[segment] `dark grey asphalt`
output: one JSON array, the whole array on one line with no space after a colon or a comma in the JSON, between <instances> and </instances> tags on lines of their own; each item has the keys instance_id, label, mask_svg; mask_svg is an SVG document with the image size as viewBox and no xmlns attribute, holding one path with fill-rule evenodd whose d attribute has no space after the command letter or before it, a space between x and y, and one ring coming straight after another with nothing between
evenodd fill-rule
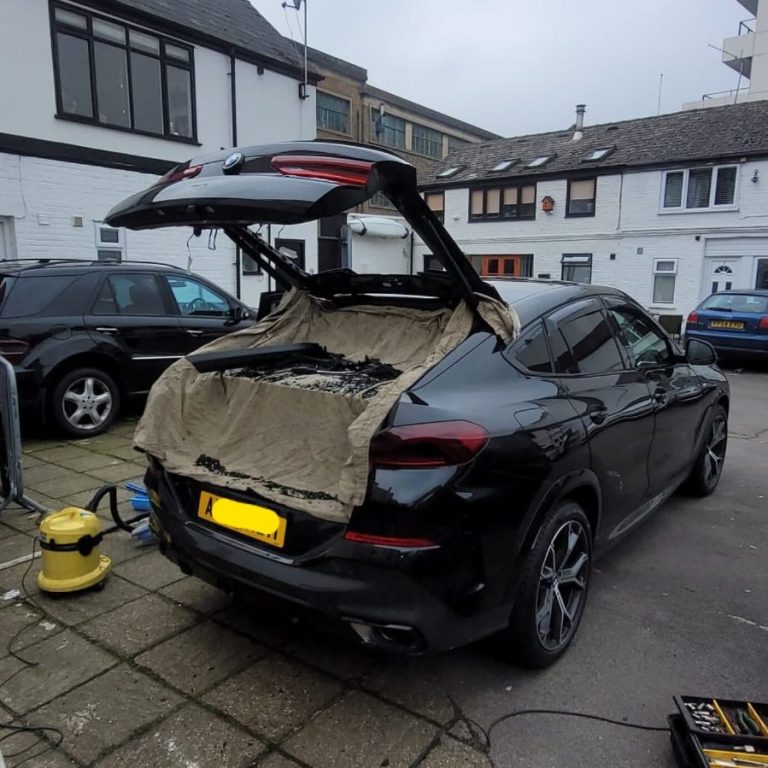
<instances>
[{"instance_id":1,"label":"dark grey asphalt","mask_svg":"<svg viewBox=\"0 0 768 768\"><path fill-rule=\"evenodd\" d=\"M580 632L568 654L555 667L540 673L521 673L477 648L431 660L442 684L468 715L484 726L507 711L522 708L566 708L654 725L666 725L666 715L674 710L672 695L682 693L768 700L768 375L730 372L732 399L729 445L724 475L716 493L703 501L674 497L636 532L597 564L593 587ZM663 768L675 766L668 735L634 731L586 721L538 716L510 720L495 730L492 755L498 767L553 768L628 766Z\"/></svg>"}]
</instances>

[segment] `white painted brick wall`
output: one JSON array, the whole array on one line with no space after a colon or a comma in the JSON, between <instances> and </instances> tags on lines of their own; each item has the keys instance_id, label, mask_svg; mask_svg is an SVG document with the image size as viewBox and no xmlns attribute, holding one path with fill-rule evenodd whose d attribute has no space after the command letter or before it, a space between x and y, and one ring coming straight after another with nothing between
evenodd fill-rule
<instances>
[{"instance_id":1,"label":"white painted brick wall","mask_svg":"<svg viewBox=\"0 0 768 768\"><path fill-rule=\"evenodd\" d=\"M553 279L560 279L562 255L568 253L593 253L592 283L620 287L656 313L686 315L710 291L712 260L704 258L707 237L730 235L768 238L768 161L750 161L740 165L737 192L737 210L712 212L660 213L661 171L631 173L598 177L595 217L565 218L567 183L565 179L539 182L537 186L537 211L535 221L468 222L469 189L447 189L445 196L445 223L448 230L467 254L534 254L533 275L549 273ZM653 259L678 259L678 270L674 304L657 306L652 303ZM744 288L754 284L755 256L743 256L751 262L740 273ZM546 195L554 197L555 209L549 215L540 210L540 201ZM414 262L420 269L426 248L417 244ZM759 183L751 183L756 170Z\"/></svg>"}]
</instances>

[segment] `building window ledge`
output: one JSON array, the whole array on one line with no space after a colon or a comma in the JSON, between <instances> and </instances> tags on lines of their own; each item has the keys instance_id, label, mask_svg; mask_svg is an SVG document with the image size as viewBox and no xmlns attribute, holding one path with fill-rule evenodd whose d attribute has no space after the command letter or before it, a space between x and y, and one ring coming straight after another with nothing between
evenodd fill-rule
<instances>
[{"instance_id":1,"label":"building window ledge","mask_svg":"<svg viewBox=\"0 0 768 768\"><path fill-rule=\"evenodd\" d=\"M662 208L658 211L660 215L699 214L718 212L738 212L738 206L732 205L722 205L703 208L688 208L672 209Z\"/></svg>"},{"instance_id":2,"label":"building window ledge","mask_svg":"<svg viewBox=\"0 0 768 768\"><path fill-rule=\"evenodd\" d=\"M195 138L154 133L117 125L112 125L91 119L65 114L54 114L55 119L91 126L95 128L138 135L156 139L175 142L199 147L203 145Z\"/></svg>"}]
</instances>

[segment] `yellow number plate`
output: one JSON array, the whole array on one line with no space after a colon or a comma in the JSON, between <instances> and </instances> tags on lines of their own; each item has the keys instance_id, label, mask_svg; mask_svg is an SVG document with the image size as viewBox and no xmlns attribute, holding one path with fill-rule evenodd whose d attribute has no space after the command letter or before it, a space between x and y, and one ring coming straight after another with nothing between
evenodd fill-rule
<instances>
[{"instance_id":1,"label":"yellow number plate","mask_svg":"<svg viewBox=\"0 0 768 768\"><path fill-rule=\"evenodd\" d=\"M744 326L744 322L735 321L719 320L715 320L710 323L710 328L730 329L739 330L743 330Z\"/></svg>"},{"instance_id":2,"label":"yellow number plate","mask_svg":"<svg viewBox=\"0 0 768 768\"><path fill-rule=\"evenodd\" d=\"M200 518L279 548L284 546L287 524L287 520L272 510L262 506L235 501L206 492L201 492L197 513Z\"/></svg>"}]
</instances>

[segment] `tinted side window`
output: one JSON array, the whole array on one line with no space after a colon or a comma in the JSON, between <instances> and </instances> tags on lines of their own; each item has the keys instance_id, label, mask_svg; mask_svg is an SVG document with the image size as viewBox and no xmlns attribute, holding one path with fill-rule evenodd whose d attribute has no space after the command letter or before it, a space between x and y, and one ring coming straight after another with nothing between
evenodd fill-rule
<instances>
[{"instance_id":1,"label":"tinted side window","mask_svg":"<svg viewBox=\"0 0 768 768\"><path fill-rule=\"evenodd\" d=\"M668 342L662 333L646 315L638 308L630 304L609 298L605 298L608 309L609 317L618 330L618 336L627 350L629 357L633 364L639 367L643 367L668 364L671 360L671 353Z\"/></svg>"},{"instance_id":2,"label":"tinted side window","mask_svg":"<svg viewBox=\"0 0 768 768\"><path fill-rule=\"evenodd\" d=\"M554 314L551 319L554 324L554 333L560 336L564 344L570 352L571 360L560 372L571 373L575 365L576 372L583 374L596 374L622 370L625 367L615 338L599 303L595 300L586 300L567 307Z\"/></svg>"},{"instance_id":3,"label":"tinted side window","mask_svg":"<svg viewBox=\"0 0 768 768\"><path fill-rule=\"evenodd\" d=\"M525 332L514 344L508 354L521 366L529 371L537 373L554 373L545 332L542 323L536 323L533 327Z\"/></svg>"},{"instance_id":4,"label":"tinted side window","mask_svg":"<svg viewBox=\"0 0 768 768\"><path fill-rule=\"evenodd\" d=\"M16 280L13 288L10 292L5 303L3 314L6 317L36 316L44 313L77 278L77 275L58 275L54 276L24 276Z\"/></svg>"},{"instance_id":5,"label":"tinted side window","mask_svg":"<svg viewBox=\"0 0 768 768\"><path fill-rule=\"evenodd\" d=\"M154 275L140 274L120 274L110 276L105 283L94 307L94 314L107 314L115 311L109 307L115 306L118 314L138 316L162 316L167 314L158 282ZM109 292L111 288L113 305L109 300Z\"/></svg>"}]
</instances>

